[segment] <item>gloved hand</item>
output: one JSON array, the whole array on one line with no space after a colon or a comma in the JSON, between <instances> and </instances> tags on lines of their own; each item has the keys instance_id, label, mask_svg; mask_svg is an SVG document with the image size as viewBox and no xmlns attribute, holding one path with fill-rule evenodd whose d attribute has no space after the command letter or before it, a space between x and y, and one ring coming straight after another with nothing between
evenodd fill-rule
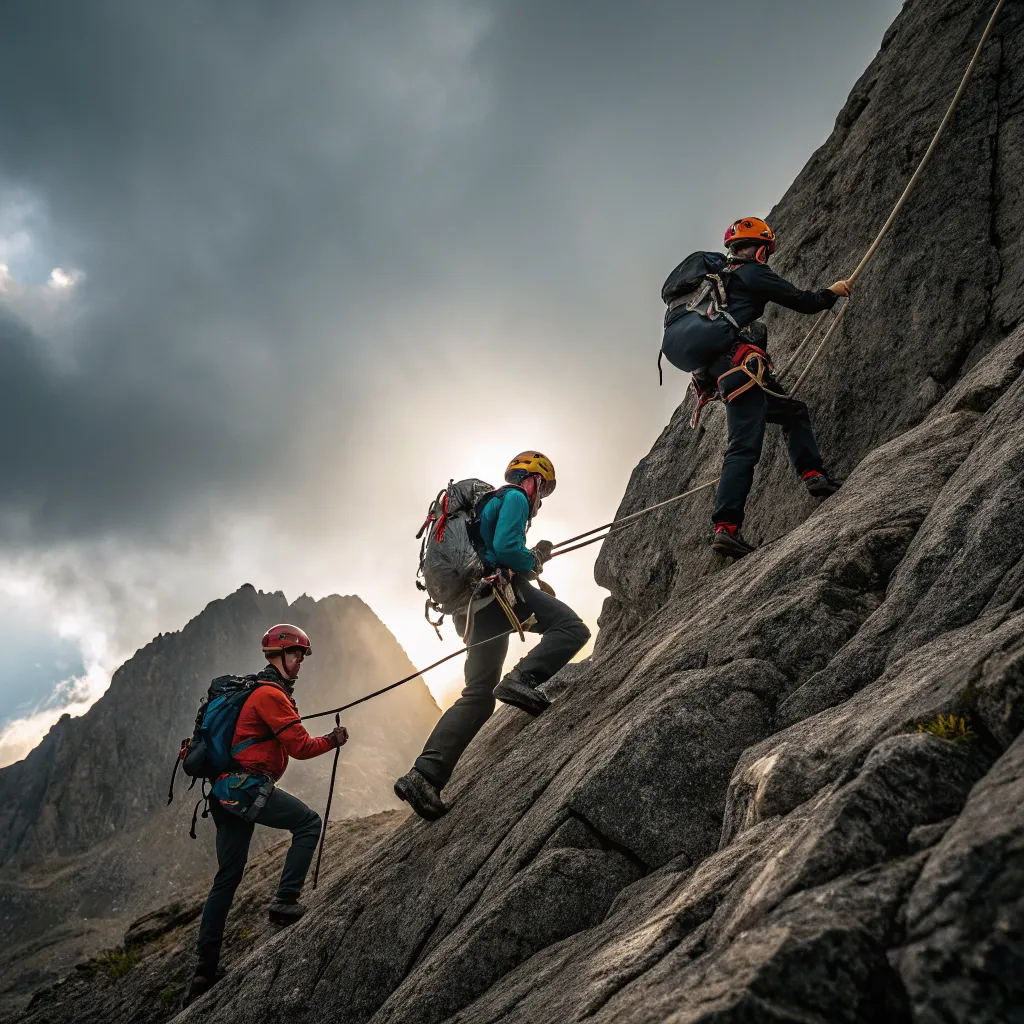
<instances>
[{"instance_id":1,"label":"gloved hand","mask_svg":"<svg viewBox=\"0 0 1024 1024\"><path fill-rule=\"evenodd\" d=\"M841 297L849 297L852 289L852 283L848 280L840 280L829 286L829 290Z\"/></svg>"},{"instance_id":2,"label":"gloved hand","mask_svg":"<svg viewBox=\"0 0 1024 1024\"><path fill-rule=\"evenodd\" d=\"M347 729L343 726L337 726L327 735L332 741L336 749L342 746L348 741L348 734Z\"/></svg>"},{"instance_id":3,"label":"gloved hand","mask_svg":"<svg viewBox=\"0 0 1024 1024\"><path fill-rule=\"evenodd\" d=\"M537 570L539 571L544 564L552 558L552 553L553 543L543 539L530 550L533 555L535 560Z\"/></svg>"}]
</instances>

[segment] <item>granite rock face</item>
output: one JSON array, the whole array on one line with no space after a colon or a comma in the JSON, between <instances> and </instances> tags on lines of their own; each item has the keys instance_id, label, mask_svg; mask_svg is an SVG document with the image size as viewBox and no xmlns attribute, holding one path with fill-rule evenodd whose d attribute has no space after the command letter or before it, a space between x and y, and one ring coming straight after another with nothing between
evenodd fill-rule
<instances>
[{"instance_id":1,"label":"granite rock face","mask_svg":"<svg viewBox=\"0 0 1024 1024\"><path fill-rule=\"evenodd\" d=\"M595 654L546 684L554 706L537 720L502 706L468 750L445 794L453 810L434 825L410 818L322 893L314 914L253 952L180 1021L251 1024L253 1017L292 1024L605 1024L748 1024L752 1022L1003 1022L1024 1020L1021 896L1024 886L1021 729L1024 724L1024 327L1024 206L1016 189L1024 154L1024 9L1009 4L933 166L860 285L843 327L805 387L828 459L847 484L819 507L794 480L777 437L767 446L752 497L749 533L762 547L739 563L720 561L707 550L708 497L675 506L607 543L596 570L609 592ZM770 217L782 241L778 269L809 287L848 274L894 203L948 102L991 8L972 0L909 0L822 147ZM688 399L635 472L620 510L624 515L716 475L724 439L720 408L690 434ZM56 989L41 996L24 1020L61 1024L102 998L83 989L73 1004ZM798 317L776 315L771 346L782 362L804 331ZM105 1021L160 1019L109 1013Z\"/></svg>"}]
</instances>

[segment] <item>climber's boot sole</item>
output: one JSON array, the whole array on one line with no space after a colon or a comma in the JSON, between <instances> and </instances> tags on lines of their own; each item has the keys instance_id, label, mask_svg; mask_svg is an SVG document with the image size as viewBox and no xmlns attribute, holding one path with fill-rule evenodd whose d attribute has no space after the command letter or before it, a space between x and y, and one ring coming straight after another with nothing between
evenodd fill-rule
<instances>
[{"instance_id":1,"label":"climber's boot sole","mask_svg":"<svg viewBox=\"0 0 1024 1024\"><path fill-rule=\"evenodd\" d=\"M742 558L756 549L744 541L723 531L716 534L711 543L712 549L720 554L734 558Z\"/></svg>"},{"instance_id":2,"label":"climber's boot sole","mask_svg":"<svg viewBox=\"0 0 1024 1024\"><path fill-rule=\"evenodd\" d=\"M409 804L416 814L425 820L432 822L437 820L448 812L449 808L444 803L425 777L419 775L413 770L397 780L394 785L394 792L400 799Z\"/></svg>"},{"instance_id":3,"label":"climber's boot sole","mask_svg":"<svg viewBox=\"0 0 1024 1024\"><path fill-rule=\"evenodd\" d=\"M804 481L808 492L811 496L819 498L825 498L837 492L841 486L839 482L832 480L823 474L822 474Z\"/></svg>"},{"instance_id":4,"label":"climber's boot sole","mask_svg":"<svg viewBox=\"0 0 1024 1024\"><path fill-rule=\"evenodd\" d=\"M536 718L550 707L550 702L546 696L524 683L507 677L494 688L493 695L497 700L522 710Z\"/></svg>"}]
</instances>

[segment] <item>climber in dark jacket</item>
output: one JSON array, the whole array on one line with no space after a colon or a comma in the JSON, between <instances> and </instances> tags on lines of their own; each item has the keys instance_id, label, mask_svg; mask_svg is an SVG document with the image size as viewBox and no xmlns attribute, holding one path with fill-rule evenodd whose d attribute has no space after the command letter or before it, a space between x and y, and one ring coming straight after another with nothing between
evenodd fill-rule
<instances>
[{"instance_id":1,"label":"climber in dark jacket","mask_svg":"<svg viewBox=\"0 0 1024 1024\"><path fill-rule=\"evenodd\" d=\"M775 236L768 224L758 218L744 218L733 223L725 234L728 259L719 276L726 298L711 288L699 305L683 298L669 304L661 352L677 368L692 373L697 392L710 397L716 389L726 405L728 442L718 486L714 510L712 548L723 554L740 558L754 549L739 534L756 464L760 459L766 423L782 425L792 464L812 496L827 497L840 486L827 474L815 439L806 403L788 397L772 374L766 350L767 330L759 320L770 301L805 314L820 313L850 294L850 283L842 280L824 289L803 291L770 270L766 261L775 250Z\"/></svg>"},{"instance_id":2,"label":"climber in dark jacket","mask_svg":"<svg viewBox=\"0 0 1024 1024\"><path fill-rule=\"evenodd\" d=\"M555 489L555 472L550 460L538 452L523 452L511 461L505 473L506 486L484 499L479 511L478 541L486 571L502 570L511 580L512 610L520 623L532 616L537 620L530 630L542 633L542 640L502 679L501 673L509 644L510 619L495 596L484 597L455 617L455 625L473 649L468 652L465 668L465 686L458 700L445 711L433 730L412 770L395 782L394 792L426 820L434 821L449 810L440 795L463 751L489 718L498 699L537 717L549 706L549 699L538 689L577 654L590 638L589 629L569 606L558 600L547 585L531 586L551 555L552 543L543 540L531 548L526 545L526 531L543 498Z\"/></svg>"}]
</instances>

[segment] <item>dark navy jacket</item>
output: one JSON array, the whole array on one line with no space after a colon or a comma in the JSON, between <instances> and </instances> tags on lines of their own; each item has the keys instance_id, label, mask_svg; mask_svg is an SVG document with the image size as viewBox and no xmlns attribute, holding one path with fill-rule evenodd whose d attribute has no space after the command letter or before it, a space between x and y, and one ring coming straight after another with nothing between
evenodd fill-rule
<instances>
[{"instance_id":1,"label":"dark navy jacket","mask_svg":"<svg viewBox=\"0 0 1024 1024\"><path fill-rule=\"evenodd\" d=\"M765 264L751 262L741 264L733 270L722 275L727 284L728 310L741 329L762 316L768 303L773 302L800 313L811 314L832 308L839 297L829 289L802 290L787 281ZM666 322L666 327L686 313L685 306L681 306L670 314Z\"/></svg>"}]
</instances>

